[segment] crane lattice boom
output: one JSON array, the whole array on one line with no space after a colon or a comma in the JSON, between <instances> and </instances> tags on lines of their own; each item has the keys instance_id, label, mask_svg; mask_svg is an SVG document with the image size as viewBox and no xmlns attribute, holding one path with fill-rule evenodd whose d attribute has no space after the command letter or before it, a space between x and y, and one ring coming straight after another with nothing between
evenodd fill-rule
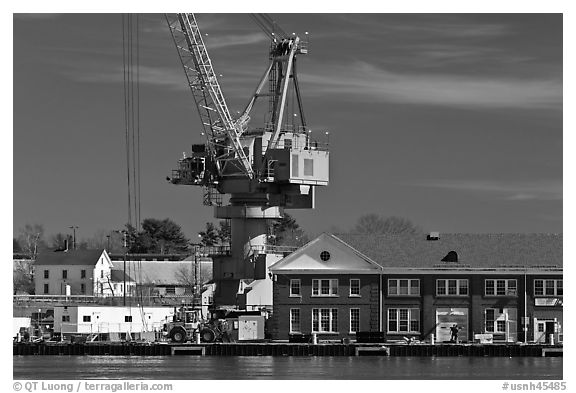
<instances>
[{"instance_id":1,"label":"crane lattice boom","mask_svg":"<svg viewBox=\"0 0 576 393\"><path fill-rule=\"evenodd\" d=\"M207 147L212 157L215 157L215 162L219 176L244 176L251 179L255 176L249 161L243 149L240 137L244 130L246 119L240 122L236 122L232 119L207 50L204 44L200 30L193 14L186 13L173 16L165 15L171 32L200 116L203 128L207 137Z\"/></svg>"}]
</instances>

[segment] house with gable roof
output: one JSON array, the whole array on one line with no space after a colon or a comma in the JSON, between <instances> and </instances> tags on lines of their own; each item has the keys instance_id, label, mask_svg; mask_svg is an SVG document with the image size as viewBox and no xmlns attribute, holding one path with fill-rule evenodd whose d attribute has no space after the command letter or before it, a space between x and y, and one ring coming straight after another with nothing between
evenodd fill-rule
<instances>
[{"instance_id":1,"label":"house with gable roof","mask_svg":"<svg viewBox=\"0 0 576 393\"><path fill-rule=\"evenodd\" d=\"M34 264L35 272L35 295L69 295L106 296L123 296L125 283L129 294L135 285L134 280L129 276L124 274L123 270L115 269L106 250L101 249L97 250L76 250L48 251L39 254Z\"/></svg>"},{"instance_id":2,"label":"house with gable roof","mask_svg":"<svg viewBox=\"0 0 576 393\"><path fill-rule=\"evenodd\" d=\"M273 330L274 338L283 339L294 333L316 333L321 338L354 338L355 332L380 332L389 340L415 339L451 342L451 327L458 328L458 341L470 342L480 337L503 342L563 342L563 271L561 234L446 234L432 233L427 235L321 235L299 250L270 267L274 280L274 313ZM356 288L361 288L359 297Z\"/></svg>"},{"instance_id":3,"label":"house with gable roof","mask_svg":"<svg viewBox=\"0 0 576 393\"><path fill-rule=\"evenodd\" d=\"M380 280L382 268L378 263L354 249L335 236L324 233L306 245L270 267L270 271L274 276L273 298L274 310L272 317L271 330L273 338L287 338L289 334L306 334L315 333L324 339L354 336L356 331L381 331L380 310Z\"/></svg>"}]
</instances>

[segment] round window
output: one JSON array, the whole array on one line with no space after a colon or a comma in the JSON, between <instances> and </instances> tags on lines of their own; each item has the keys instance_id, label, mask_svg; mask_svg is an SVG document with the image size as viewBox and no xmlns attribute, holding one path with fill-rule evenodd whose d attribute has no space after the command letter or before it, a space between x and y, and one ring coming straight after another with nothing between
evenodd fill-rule
<instances>
[{"instance_id":1,"label":"round window","mask_svg":"<svg viewBox=\"0 0 576 393\"><path fill-rule=\"evenodd\" d=\"M322 251L320 254L320 259L323 261L328 261L330 258L330 253L327 251Z\"/></svg>"}]
</instances>

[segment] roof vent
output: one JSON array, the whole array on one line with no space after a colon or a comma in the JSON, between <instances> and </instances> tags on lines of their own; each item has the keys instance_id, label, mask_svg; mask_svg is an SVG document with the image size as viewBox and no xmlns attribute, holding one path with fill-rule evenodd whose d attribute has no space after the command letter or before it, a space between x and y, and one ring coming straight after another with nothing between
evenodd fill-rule
<instances>
[{"instance_id":1,"label":"roof vent","mask_svg":"<svg viewBox=\"0 0 576 393\"><path fill-rule=\"evenodd\" d=\"M439 240L439 232L430 232L427 236L427 240Z\"/></svg>"},{"instance_id":2,"label":"roof vent","mask_svg":"<svg viewBox=\"0 0 576 393\"><path fill-rule=\"evenodd\" d=\"M455 251L451 251L440 261L445 262L458 262L458 255Z\"/></svg>"}]
</instances>

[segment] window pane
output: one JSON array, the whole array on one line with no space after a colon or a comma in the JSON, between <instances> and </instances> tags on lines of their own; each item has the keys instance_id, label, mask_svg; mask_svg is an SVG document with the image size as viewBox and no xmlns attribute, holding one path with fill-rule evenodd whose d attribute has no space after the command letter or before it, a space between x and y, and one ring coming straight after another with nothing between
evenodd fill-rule
<instances>
[{"instance_id":1,"label":"window pane","mask_svg":"<svg viewBox=\"0 0 576 393\"><path fill-rule=\"evenodd\" d=\"M495 295L494 280L486 280L486 295Z\"/></svg>"},{"instance_id":2,"label":"window pane","mask_svg":"<svg viewBox=\"0 0 576 393\"><path fill-rule=\"evenodd\" d=\"M437 294L440 295L445 295L446 293L446 281L444 280L437 280Z\"/></svg>"},{"instance_id":3,"label":"window pane","mask_svg":"<svg viewBox=\"0 0 576 393\"><path fill-rule=\"evenodd\" d=\"M360 330L359 328L360 314L360 309L354 308L350 310L350 331L352 332L356 332Z\"/></svg>"},{"instance_id":4,"label":"window pane","mask_svg":"<svg viewBox=\"0 0 576 393\"><path fill-rule=\"evenodd\" d=\"M331 327L331 331L333 332L337 332L338 330L338 309L334 308L333 310L332 308L332 316L331 323L332 321Z\"/></svg>"},{"instance_id":5,"label":"window pane","mask_svg":"<svg viewBox=\"0 0 576 393\"><path fill-rule=\"evenodd\" d=\"M413 295L419 295L420 293L419 282L420 281L416 279L414 280L410 280L411 287L410 290L410 294Z\"/></svg>"},{"instance_id":6,"label":"window pane","mask_svg":"<svg viewBox=\"0 0 576 393\"><path fill-rule=\"evenodd\" d=\"M388 294L391 295L396 295L398 294L397 289L397 280L388 280Z\"/></svg>"},{"instance_id":7,"label":"window pane","mask_svg":"<svg viewBox=\"0 0 576 393\"><path fill-rule=\"evenodd\" d=\"M360 295L360 280L358 279L351 279L350 282L350 295Z\"/></svg>"},{"instance_id":8,"label":"window pane","mask_svg":"<svg viewBox=\"0 0 576 393\"><path fill-rule=\"evenodd\" d=\"M544 293L543 284L543 280L536 280L534 281L535 295L543 295Z\"/></svg>"},{"instance_id":9,"label":"window pane","mask_svg":"<svg viewBox=\"0 0 576 393\"><path fill-rule=\"evenodd\" d=\"M508 280L508 282L507 295L511 296L515 296L517 293L517 284L516 280L512 279L510 280Z\"/></svg>"},{"instance_id":10,"label":"window pane","mask_svg":"<svg viewBox=\"0 0 576 393\"><path fill-rule=\"evenodd\" d=\"M496 325L498 333L499 332L505 332L506 330L506 321L503 321L500 320L496 321L497 325Z\"/></svg>"},{"instance_id":11,"label":"window pane","mask_svg":"<svg viewBox=\"0 0 576 393\"><path fill-rule=\"evenodd\" d=\"M333 279L329 281L330 289L330 295L337 295L338 291L338 279Z\"/></svg>"},{"instance_id":12,"label":"window pane","mask_svg":"<svg viewBox=\"0 0 576 393\"><path fill-rule=\"evenodd\" d=\"M409 331L408 326L408 321L406 320L400 320L399 325L399 331L403 332L407 332Z\"/></svg>"},{"instance_id":13,"label":"window pane","mask_svg":"<svg viewBox=\"0 0 576 393\"><path fill-rule=\"evenodd\" d=\"M329 295L330 293L330 280L320 280L321 284L321 292L319 292L323 295Z\"/></svg>"},{"instance_id":14,"label":"window pane","mask_svg":"<svg viewBox=\"0 0 576 393\"><path fill-rule=\"evenodd\" d=\"M546 280L545 291L546 295L554 295L554 280Z\"/></svg>"},{"instance_id":15,"label":"window pane","mask_svg":"<svg viewBox=\"0 0 576 393\"><path fill-rule=\"evenodd\" d=\"M391 331L397 331L397 309L389 309L388 312L388 330Z\"/></svg>"},{"instance_id":16,"label":"window pane","mask_svg":"<svg viewBox=\"0 0 576 393\"><path fill-rule=\"evenodd\" d=\"M312 294L315 295L319 295L319 280L313 280L312 283Z\"/></svg>"},{"instance_id":17,"label":"window pane","mask_svg":"<svg viewBox=\"0 0 576 393\"><path fill-rule=\"evenodd\" d=\"M467 295L468 293L468 280L459 280L459 295Z\"/></svg>"},{"instance_id":18,"label":"window pane","mask_svg":"<svg viewBox=\"0 0 576 393\"><path fill-rule=\"evenodd\" d=\"M296 296L300 295L300 280L298 279L293 279L292 281L291 279L290 295Z\"/></svg>"},{"instance_id":19,"label":"window pane","mask_svg":"<svg viewBox=\"0 0 576 393\"><path fill-rule=\"evenodd\" d=\"M420 330L419 327L419 321L415 320L411 320L410 323L410 331L416 332Z\"/></svg>"},{"instance_id":20,"label":"window pane","mask_svg":"<svg viewBox=\"0 0 576 393\"><path fill-rule=\"evenodd\" d=\"M451 295L456 295L457 293L457 280L448 280L448 294Z\"/></svg>"},{"instance_id":21,"label":"window pane","mask_svg":"<svg viewBox=\"0 0 576 393\"><path fill-rule=\"evenodd\" d=\"M557 295L559 296L563 296L563 280L558 280L557 283Z\"/></svg>"},{"instance_id":22,"label":"window pane","mask_svg":"<svg viewBox=\"0 0 576 393\"><path fill-rule=\"evenodd\" d=\"M291 309L290 312L290 331L295 332L299 332L301 331L300 324L300 310L298 309Z\"/></svg>"},{"instance_id":23,"label":"window pane","mask_svg":"<svg viewBox=\"0 0 576 393\"><path fill-rule=\"evenodd\" d=\"M500 296L501 296L506 294L505 286L506 284L505 280L496 280L496 294Z\"/></svg>"},{"instance_id":24,"label":"window pane","mask_svg":"<svg viewBox=\"0 0 576 393\"><path fill-rule=\"evenodd\" d=\"M319 330L319 309L313 309L312 312L312 331L314 332L318 332Z\"/></svg>"},{"instance_id":25,"label":"window pane","mask_svg":"<svg viewBox=\"0 0 576 393\"><path fill-rule=\"evenodd\" d=\"M408 280L403 279L399 281L400 294L403 295L407 295L408 293Z\"/></svg>"},{"instance_id":26,"label":"window pane","mask_svg":"<svg viewBox=\"0 0 576 393\"><path fill-rule=\"evenodd\" d=\"M320 324L321 329L319 330L325 332L330 331L330 309L321 309Z\"/></svg>"}]
</instances>

